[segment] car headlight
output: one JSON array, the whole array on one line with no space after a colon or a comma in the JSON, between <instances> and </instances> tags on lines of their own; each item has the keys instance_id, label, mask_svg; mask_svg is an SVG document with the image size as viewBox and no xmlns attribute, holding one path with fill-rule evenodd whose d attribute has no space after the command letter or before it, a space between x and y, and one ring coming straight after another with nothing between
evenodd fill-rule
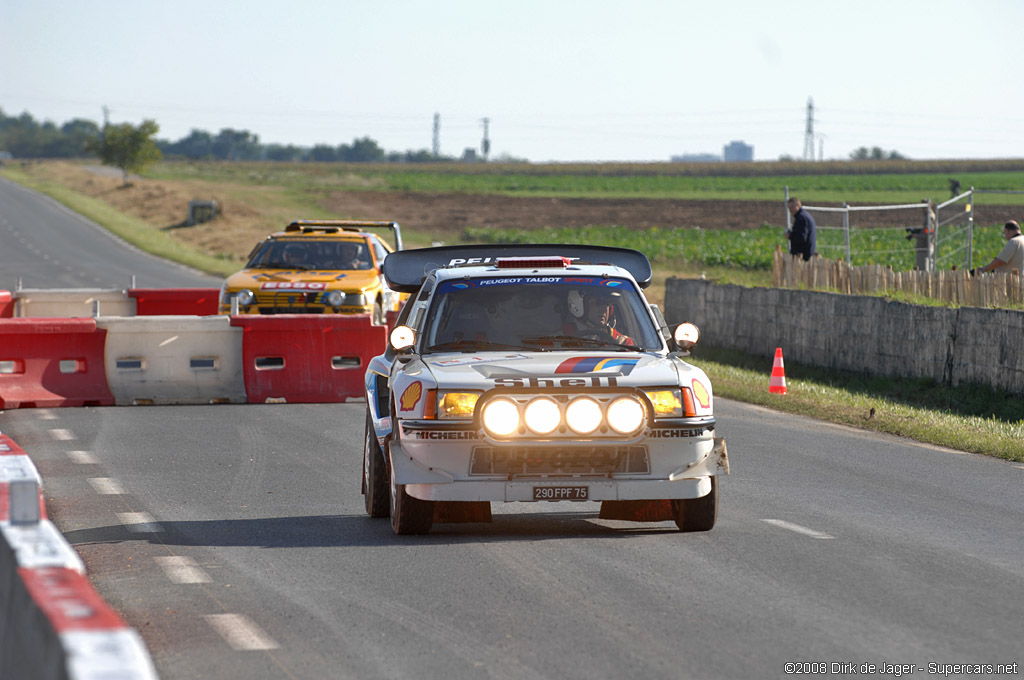
<instances>
[{"instance_id":1,"label":"car headlight","mask_svg":"<svg viewBox=\"0 0 1024 680\"><path fill-rule=\"evenodd\" d=\"M578 434L586 435L594 431L602 424L602 413L600 405L594 400L589 398L576 398L567 406L565 415L568 427Z\"/></svg>"},{"instance_id":2,"label":"car headlight","mask_svg":"<svg viewBox=\"0 0 1024 680\"><path fill-rule=\"evenodd\" d=\"M509 399L499 398L490 401L484 406L481 416L484 427L491 434L497 436L506 436L516 432L519 426L519 413L517 405Z\"/></svg>"},{"instance_id":3,"label":"car headlight","mask_svg":"<svg viewBox=\"0 0 1024 680\"><path fill-rule=\"evenodd\" d=\"M474 413L475 406L480 395L476 393L448 392L440 395L438 399L438 405L437 414L439 419L472 418Z\"/></svg>"},{"instance_id":4,"label":"car headlight","mask_svg":"<svg viewBox=\"0 0 1024 680\"><path fill-rule=\"evenodd\" d=\"M252 304L255 299L255 295L253 291L248 289L243 289L237 293L237 298L241 306L248 306Z\"/></svg>"},{"instance_id":5,"label":"car headlight","mask_svg":"<svg viewBox=\"0 0 1024 680\"><path fill-rule=\"evenodd\" d=\"M607 409L607 418L609 426L619 434L631 434L640 429L644 422L645 416L645 408L635 397L620 397L612 402Z\"/></svg>"},{"instance_id":6,"label":"car headlight","mask_svg":"<svg viewBox=\"0 0 1024 680\"><path fill-rule=\"evenodd\" d=\"M345 294L337 290L331 290L326 293L323 299L326 304L336 308L342 306L345 300Z\"/></svg>"},{"instance_id":7,"label":"car headlight","mask_svg":"<svg viewBox=\"0 0 1024 680\"><path fill-rule=\"evenodd\" d=\"M676 418L684 416L681 393L680 389L676 388L675 389L655 390L645 392L652 403L654 417L659 418Z\"/></svg>"},{"instance_id":8,"label":"car headlight","mask_svg":"<svg viewBox=\"0 0 1024 680\"><path fill-rule=\"evenodd\" d=\"M527 427L536 434L549 434L557 428L561 421L561 414L557 403L549 397L535 398L526 406L524 413L524 419Z\"/></svg>"}]
</instances>

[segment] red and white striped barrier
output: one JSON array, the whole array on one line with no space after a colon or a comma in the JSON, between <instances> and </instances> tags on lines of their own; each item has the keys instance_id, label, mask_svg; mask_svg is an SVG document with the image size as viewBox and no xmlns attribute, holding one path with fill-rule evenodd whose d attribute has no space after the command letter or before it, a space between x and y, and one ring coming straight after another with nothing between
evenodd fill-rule
<instances>
[{"instance_id":1,"label":"red and white striped barrier","mask_svg":"<svg viewBox=\"0 0 1024 680\"><path fill-rule=\"evenodd\" d=\"M45 515L40 476L32 460L12 439L0 433L0 678L69 678L79 680L116 677L120 680L155 680L157 675L148 651L137 632L128 626L95 590L85 575L85 567L77 553Z\"/></svg>"}]
</instances>

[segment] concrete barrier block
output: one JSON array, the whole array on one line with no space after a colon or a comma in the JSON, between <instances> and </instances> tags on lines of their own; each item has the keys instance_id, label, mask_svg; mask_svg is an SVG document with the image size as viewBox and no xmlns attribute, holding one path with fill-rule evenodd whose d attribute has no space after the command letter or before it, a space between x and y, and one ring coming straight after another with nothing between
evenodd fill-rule
<instances>
[{"instance_id":1,"label":"concrete barrier block","mask_svg":"<svg viewBox=\"0 0 1024 680\"><path fill-rule=\"evenodd\" d=\"M97 319L97 326L107 331L104 360L107 380L117 405L166 404L246 403L242 358L242 330L231 326L231 319L227 316L190 316L176 315Z\"/></svg>"},{"instance_id":2,"label":"concrete barrier block","mask_svg":"<svg viewBox=\"0 0 1024 680\"><path fill-rule=\"evenodd\" d=\"M97 304L99 315L114 316L134 316L136 312L136 301L128 297L126 291L121 289L20 289L14 292L15 304L15 316L25 318L64 318L93 317Z\"/></svg>"}]
</instances>

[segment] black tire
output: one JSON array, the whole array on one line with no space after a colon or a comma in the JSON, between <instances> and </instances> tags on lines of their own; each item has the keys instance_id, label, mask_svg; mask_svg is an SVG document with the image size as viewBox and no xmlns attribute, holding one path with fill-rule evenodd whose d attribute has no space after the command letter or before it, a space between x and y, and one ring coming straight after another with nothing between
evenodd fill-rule
<instances>
[{"instance_id":1,"label":"black tire","mask_svg":"<svg viewBox=\"0 0 1024 680\"><path fill-rule=\"evenodd\" d=\"M363 471L363 490L366 513L373 518L383 518L388 516L390 508L389 489L389 480L386 461L373 429L371 416L368 410L364 442Z\"/></svg>"},{"instance_id":2,"label":"black tire","mask_svg":"<svg viewBox=\"0 0 1024 680\"><path fill-rule=\"evenodd\" d=\"M372 323L376 325L386 325L386 317L382 305L381 300L377 299L374 304L372 319Z\"/></svg>"},{"instance_id":3,"label":"black tire","mask_svg":"<svg viewBox=\"0 0 1024 680\"><path fill-rule=\"evenodd\" d=\"M676 499L672 501L672 506L675 522L680 531L687 532L694 532L709 531L716 525L718 503L717 476L711 476L711 492L704 497L693 499Z\"/></svg>"},{"instance_id":4,"label":"black tire","mask_svg":"<svg viewBox=\"0 0 1024 680\"><path fill-rule=\"evenodd\" d=\"M395 475L392 467L389 477L390 481L390 510L392 526L394 533L402 535L427 534L432 529L434 510L434 502L421 500L408 495L405 490L405 486L396 484Z\"/></svg>"}]
</instances>

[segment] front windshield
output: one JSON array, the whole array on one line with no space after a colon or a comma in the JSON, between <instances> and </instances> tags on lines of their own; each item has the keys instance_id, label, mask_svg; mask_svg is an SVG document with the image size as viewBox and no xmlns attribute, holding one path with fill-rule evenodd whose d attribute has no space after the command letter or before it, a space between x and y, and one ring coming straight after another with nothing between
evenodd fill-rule
<instances>
[{"instance_id":1,"label":"front windshield","mask_svg":"<svg viewBox=\"0 0 1024 680\"><path fill-rule=\"evenodd\" d=\"M590 349L630 351L663 349L662 341L642 297L631 281L617 278L569 276L516 276L501 278L446 281L439 286L433 298L427 324L423 331L425 352L495 350L523 350Z\"/></svg>"},{"instance_id":2,"label":"front windshield","mask_svg":"<svg viewBox=\"0 0 1024 680\"><path fill-rule=\"evenodd\" d=\"M251 257L246 267L250 269L348 270L365 270L373 267L368 245L365 239L353 240L271 239L264 242Z\"/></svg>"}]
</instances>

